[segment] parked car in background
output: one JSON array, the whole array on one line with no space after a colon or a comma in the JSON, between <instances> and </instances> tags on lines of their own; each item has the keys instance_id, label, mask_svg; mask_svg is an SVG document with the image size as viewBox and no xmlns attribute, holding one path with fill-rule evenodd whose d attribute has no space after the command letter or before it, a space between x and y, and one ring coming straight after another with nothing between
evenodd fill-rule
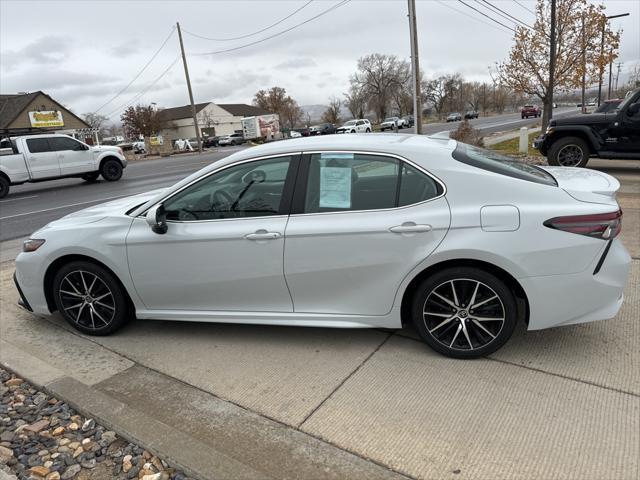
<instances>
[{"instance_id":1,"label":"parked car in background","mask_svg":"<svg viewBox=\"0 0 640 480\"><path fill-rule=\"evenodd\" d=\"M132 143L132 151L136 154L141 154L146 153L146 149L145 142L143 141L137 141Z\"/></svg>"},{"instance_id":2,"label":"parked car in background","mask_svg":"<svg viewBox=\"0 0 640 480\"><path fill-rule=\"evenodd\" d=\"M467 119L476 119L479 117L479 113L477 111L473 110L466 112L464 118Z\"/></svg>"},{"instance_id":3,"label":"parked car in background","mask_svg":"<svg viewBox=\"0 0 640 480\"><path fill-rule=\"evenodd\" d=\"M301 127L303 128L299 128L292 130L292 132L294 131L300 134L300 136L304 137L311 136L310 129L306 127Z\"/></svg>"},{"instance_id":4,"label":"parked car in background","mask_svg":"<svg viewBox=\"0 0 640 480\"><path fill-rule=\"evenodd\" d=\"M412 127L415 125L414 116L412 115L407 115L403 117L407 127Z\"/></svg>"},{"instance_id":5,"label":"parked car in background","mask_svg":"<svg viewBox=\"0 0 640 480\"><path fill-rule=\"evenodd\" d=\"M337 129L336 128L336 133L368 133L372 131L372 127L370 121L367 119L355 119L347 122Z\"/></svg>"},{"instance_id":6,"label":"parked car in background","mask_svg":"<svg viewBox=\"0 0 640 480\"><path fill-rule=\"evenodd\" d=\"M121 148L113 146L90 146L70 136L55 134L11 137L11 150L0 156L0 198L6 197L9 192L10 186L31 182L38 182L69 177L77 177L89 182L95 182L100 175L107 181L118 181L122 176L123 170L127 165L127 161Z\"/></svg>"},{"instance_id":7,"label":"parked car in background","mask_svg":"<svg viewBox=\"0 0 640 480\"><path fill-rule=\"evenodd\" d=\"M640 89L636 89L622 101L612 113L594 113L587 115L580 114L575 116L555 118L550 121L545 133L537 138L534 142L534 147L546 156L550 165L569 167L584 167L591 156L609 159L627 159L640 160ZM602 188L606 190L609 184L603 183ZM585 174L585 180L591 176ZM618 180L612 179L616 184Z\"/></svg>"},{"instance_id":8,"label":"parked car in background","mask_svg":"<svg viewBox=\"0 0 640 480\"><path fill-rule=\"evenodd\" d=\"M240 145L245 143L245 139L242 133L232 133L234 134L227 135L221 138L220 138L218 142L219 146L235 146Z\"/></svg>"},{"instance_id":9,"label":"parked car in background","mask_svg":"<svg viewBox=\"0 0 640 480\"><path fill-rule=\"evenodd\" d=\"M457 112L452 112L454 113L448 113L450 114L446 117L446 121L447 123L450 122L460 121L462 120L462 116L461 114Z\"/></svg>"},{"instance_id":10,"label":"parked car in background","mask_svg":"<svg viewBox=\"0 0 640 480\"><path fill-rule=\"evenodd\" d=\"M290 138L301 138L302 136L302 135L299 131L295 130L291 130L289 133Z\"/></svg>"},{"instance_id":11,"label":"parked car in background","mask_svg":"<svg viewBox=\"0 0 640 480\"><path fill-rule=\"evenodd\" d=\"M309 127L309 131L310 135L321 135L334 134L337 128L331 123L323 123Z\"/></svg>"},{"instance_id":12,"label":"parked car in background","mask_svg":"<svg viewBox=\"0 0 640 480\"><path fill-rule=\"evenodd\" d=\"M219 136L207 136L209 137L205 137L203 141L203 145L205 148L209 148L218 147L220 138Z\"/></svg>"},{"instance_id":13,"label":"parked car in background","mask_svg":"<svg viewBox=\"0 0 640 480\"><path fill-rule=\"evenodd\" d=\"M171 187L94 206L72 214L32 234L15 261L15 280L21 304L38 316L55 313L85 335L108 335L135 318L141 319L355 328L400 328L410 324L434 351L456 358L484 357L505 345L517 326L534 330L614 318L621 307L631 259L619 237L623 217L614 196L620 184L604 172L528 165L493 152L452 141L414 135L392 136L335 135L271 143L244 150L212 164ZM133 340L137 333L128 330L120 335ZM549 347L561 349L548 332ZM310 329L298 335L315 335ZM135 329L145 329L143 320Z\"/></svg>"},{"instance_id":14,"label":"parked car in background","mask_svg":"<svg viewBox=\"0 0 640 480\"><path fill-rule=\"evenodd\" d=\"M619 106L622 103L623 99L609 99L602 103L593 113L610 113L615 111Z\"/></svg>"},{"instance_id":15,"label":"parked car in background","mask_svg":"<svg viewBox=\"0 0 640 480\"><path fill-rule=\"evenodd\" d=\"M523 119L527 118L532 117L536 118L541 116L541 109L536 105L527 105L523 106L520 113L521 113L521 118Z\"/></svg>"},{"instance_id":16,"label":"parked car in background","mask_svg":"<svg viewBox=\"0 0 640 480\"><path fill-rule=\"evenodd\" d=\"M393 117L389 117L384 119L380 126L380 131L391 130L396 129L394 128L401 129L407 127L406 121L402 118L395 116Z\"/></svg>"}]
</instances>

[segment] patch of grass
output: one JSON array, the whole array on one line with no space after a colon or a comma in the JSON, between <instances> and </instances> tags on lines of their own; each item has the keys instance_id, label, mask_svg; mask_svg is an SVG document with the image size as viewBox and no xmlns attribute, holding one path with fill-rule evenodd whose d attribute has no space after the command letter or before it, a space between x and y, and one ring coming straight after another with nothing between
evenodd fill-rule
<instances>
[{"instance_id":1,"label":"patch of grass","mask_svg":"<svg viewBox=\"0 0 640 480\"><path fill-rule=\"evenodd\" d=\"M519 137L508 140L487 147L493 150L506 155L517 156L523 155L519 151ZM535 132L530 134L529 133L528 146L528 151L527 156L542 157L541 153L536 149L531 146L535 138L539 136L541 132Z\"/></svg>"}]
</instances>

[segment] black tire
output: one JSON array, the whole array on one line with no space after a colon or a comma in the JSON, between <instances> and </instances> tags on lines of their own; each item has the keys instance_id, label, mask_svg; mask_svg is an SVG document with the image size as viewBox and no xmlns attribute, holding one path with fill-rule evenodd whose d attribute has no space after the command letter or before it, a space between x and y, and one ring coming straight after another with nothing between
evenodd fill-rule
<instances>
[{"instance_id":1,"label":"black tire","mask_svg":"<svg viewBox=\"0 0 640 480\"><path fill-rule=\"evenodd\" d=\"M549 164L555 166L578 167L585 167L589 161L590 151L588 144L582 139L578 137L563 137L553 142L548 149L547 159Z\"/></svg>"},{"instance_id":2,"label":"black tire","mask_svg":"<svg viewBox=\"0 0 640 480\"><path fill-rule=\"evenodd\" d=\"M103 268L90 262L82 261L74 261L65 265L55 274L53 282L53 296L57 309L66 321L76 329L86 334L99 336L108 335L122 326L131 315L129 304L120 284L112 274Z\"/></svg>"},{"instance_id":3,"label":"black tire","mask_svg":"<svg viewBox=\"0 0 640 480\"><path fill-rule=\"evenodd\" d=\"M92 172L90 173L84 174L82 177L82 179L90 183L96 182L100 174L100 172Z\"/></svg>"},{"instance_id":4,"label":"black tire","mask_svg":"<svg viewBox=\"0 0 640 480\"><path fill-rule=\"evenodd\" d=\"M123 168L121 162L116 159L106 159L102 164L100 169L100 173L105 180L110 182L114 181L118 181L122 176L123 172Z\"/></svg>"},{"instance_id":5,"label":"black tire","mask_svg":"<svg viewBox=\"0 0 640 480\"><path fill-rule=\"evenodd\" d=\"M367 128L365 132L366 133L370 133L371 131L371 129Z\"/></svg>"},{"instance_id":6,"label":"black tire","mask_svg":"<svg viewBox=\"0 0 640 480\"><path fill-rule=\"evenodd\" d=\"M8 195L10 188L10 183L8 179L2 175L0 175L0 199L4 198Z\"/></svg>"},{"instance_id":7,"label":"black tire","mask_svg":"<svg viewBox=\"0 0 640 480\"><path fill-rule=\"evenodd\" d=\"M504 345L513 333L518 318L516 301L512 292L499 278L483 270L472 267L452 267L438 272L423 281L418 287L414 296L411 313L413 322L423 340L434 350L448 357L467 359L482 357L494 352ZM472 302L477 306L474 310L467 302ZM455 285L456 291L455 295L451 285Z\"/></svg>"}]
</instances>

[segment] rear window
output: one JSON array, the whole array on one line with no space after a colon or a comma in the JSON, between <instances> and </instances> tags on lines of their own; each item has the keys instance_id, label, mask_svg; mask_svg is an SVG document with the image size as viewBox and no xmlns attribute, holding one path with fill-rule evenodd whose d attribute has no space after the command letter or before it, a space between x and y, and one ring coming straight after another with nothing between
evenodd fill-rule
<instances>
[{"instance_id":1,"label":"rear window","mask_svg":"<svg viewBox=\"0 0 640 480\"><path fill-rule=\"evenodd\" d=\"M34 138L30 139L27 139L27 145L29 152L34 153L42 153L52 151L47 138Z\"/></svg>"},{"instance_id":2,"label":"rear window","mask_svg":"<svg viewBox=\"0 0 640 480\"><path fill-rule=\"evenodd\" d=\"M458 143L452 155L454 159L466 164L495 173L523 180L546 185L557 186L555 179L546 171L533 165L529 165L492 151L461 143Z\"/></svg>"}]
</instances>

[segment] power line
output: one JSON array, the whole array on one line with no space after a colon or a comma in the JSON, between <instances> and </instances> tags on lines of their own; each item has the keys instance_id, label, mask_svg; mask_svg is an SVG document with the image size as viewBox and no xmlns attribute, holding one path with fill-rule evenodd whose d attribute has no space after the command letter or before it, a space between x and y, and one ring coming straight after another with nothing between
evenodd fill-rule
<instances>
[{"instance_id":1,"label":"power line","mask_svg":"<svg viewBox=\"0 0 640 480\"><path fill-rule=\"evenodd\" d=\"M448 8L465 16L489 26L501 32L509 34L508 32L492 23L490 23L482 19L472 15L464 11L458 9L442 0L434 0L443 6Z\"/></svg>"},{"instance_id":2,"label":"power line","mask_svg":"<svg viewBox=\"0 0 640 480\"><path fill-rule=\"evenodd\" d=\"M178 55L164 71L150 83L147 87L137 94L129 101L119 106L106 116L109 118L116 114L120 112L125 108L136 102L140 98L146 93L169 72L175 65L181 57Z\"/></svg>"},{"instance_id":3,"label":"power line","mask_svg":"<svg viewBox=\"0 0 640 480\"><path fill-rule=\"evenodd\" d=\"M515 3L527 11L535 15L537 14L532 10L523 4L519 1L517 0L513 0Z\"/></svg>"},{"instance_id":4,"label":"power line","mask_svg":"<svg viewBox=\"0 0 640 480\"><path fill-rule=\"evenodd\" d=\"M258 40L239 46L227 49L215 51L190 54L190 56L203 56L220 54L235 51L255 45L279 36L289 32L318 18L350 2L352 0L342 0L331 7L308 19L284 30Z\"/></svg>"},{"instance_id":5,"label":"power line","mask_svg":"<svg viewBox=\"0 0 640 480\"><path fill-rule=\"evenodd\" d=\"M505 28L506 28L514 33L516 33L515 29L499 21L479 10L463 1L464 0L458 0L458 2L473 10L487 18L495 23L500 25Z\"/></svg>"},{"instance_id":6,"label":"power line","mask_svg":"<svg viewBox=\"0 0 640 480\"><path fill-rule=\"evenodd\" d=\"M218 41L220 42L237 40L242 39L256 35L272 28L282 23L296 14L311 4L315 0L309 0L309 1L288 15L274 23L266 27L254 32L248 34L235 37L221 38L212 38L203 36L189 31L185 29L181 30L186 34L202 39L212 41Z\"/></svg>"},{"instance_id":7,"label":"power line","mask_svg":"<svg viewBox=\"0 0 640 480\"><path fill-rule=\"evenodd\" d=\"M144 66L132 80L122 89L114 96L108 101L95 110L93 113L96 113L112 102L126 91L140 76L157 56L167 43L172 36L175 30L175 27L172 27L168 37L164 41L158 49Z\"/></svg>"},{"instance_id":8,"label":"power line","mask_svg":"<svg viewBox=\"0 0 640 480\"><path fill-rule=\"evenodd\" d=\"M486 0L481 0L485 4L489 6L494 12L506 19L520 25L533 30L533 27L518 19L507 12L496 6ZM479 3L479 0L476 0L477 3Z\"/></svg>"}]
</instances>

